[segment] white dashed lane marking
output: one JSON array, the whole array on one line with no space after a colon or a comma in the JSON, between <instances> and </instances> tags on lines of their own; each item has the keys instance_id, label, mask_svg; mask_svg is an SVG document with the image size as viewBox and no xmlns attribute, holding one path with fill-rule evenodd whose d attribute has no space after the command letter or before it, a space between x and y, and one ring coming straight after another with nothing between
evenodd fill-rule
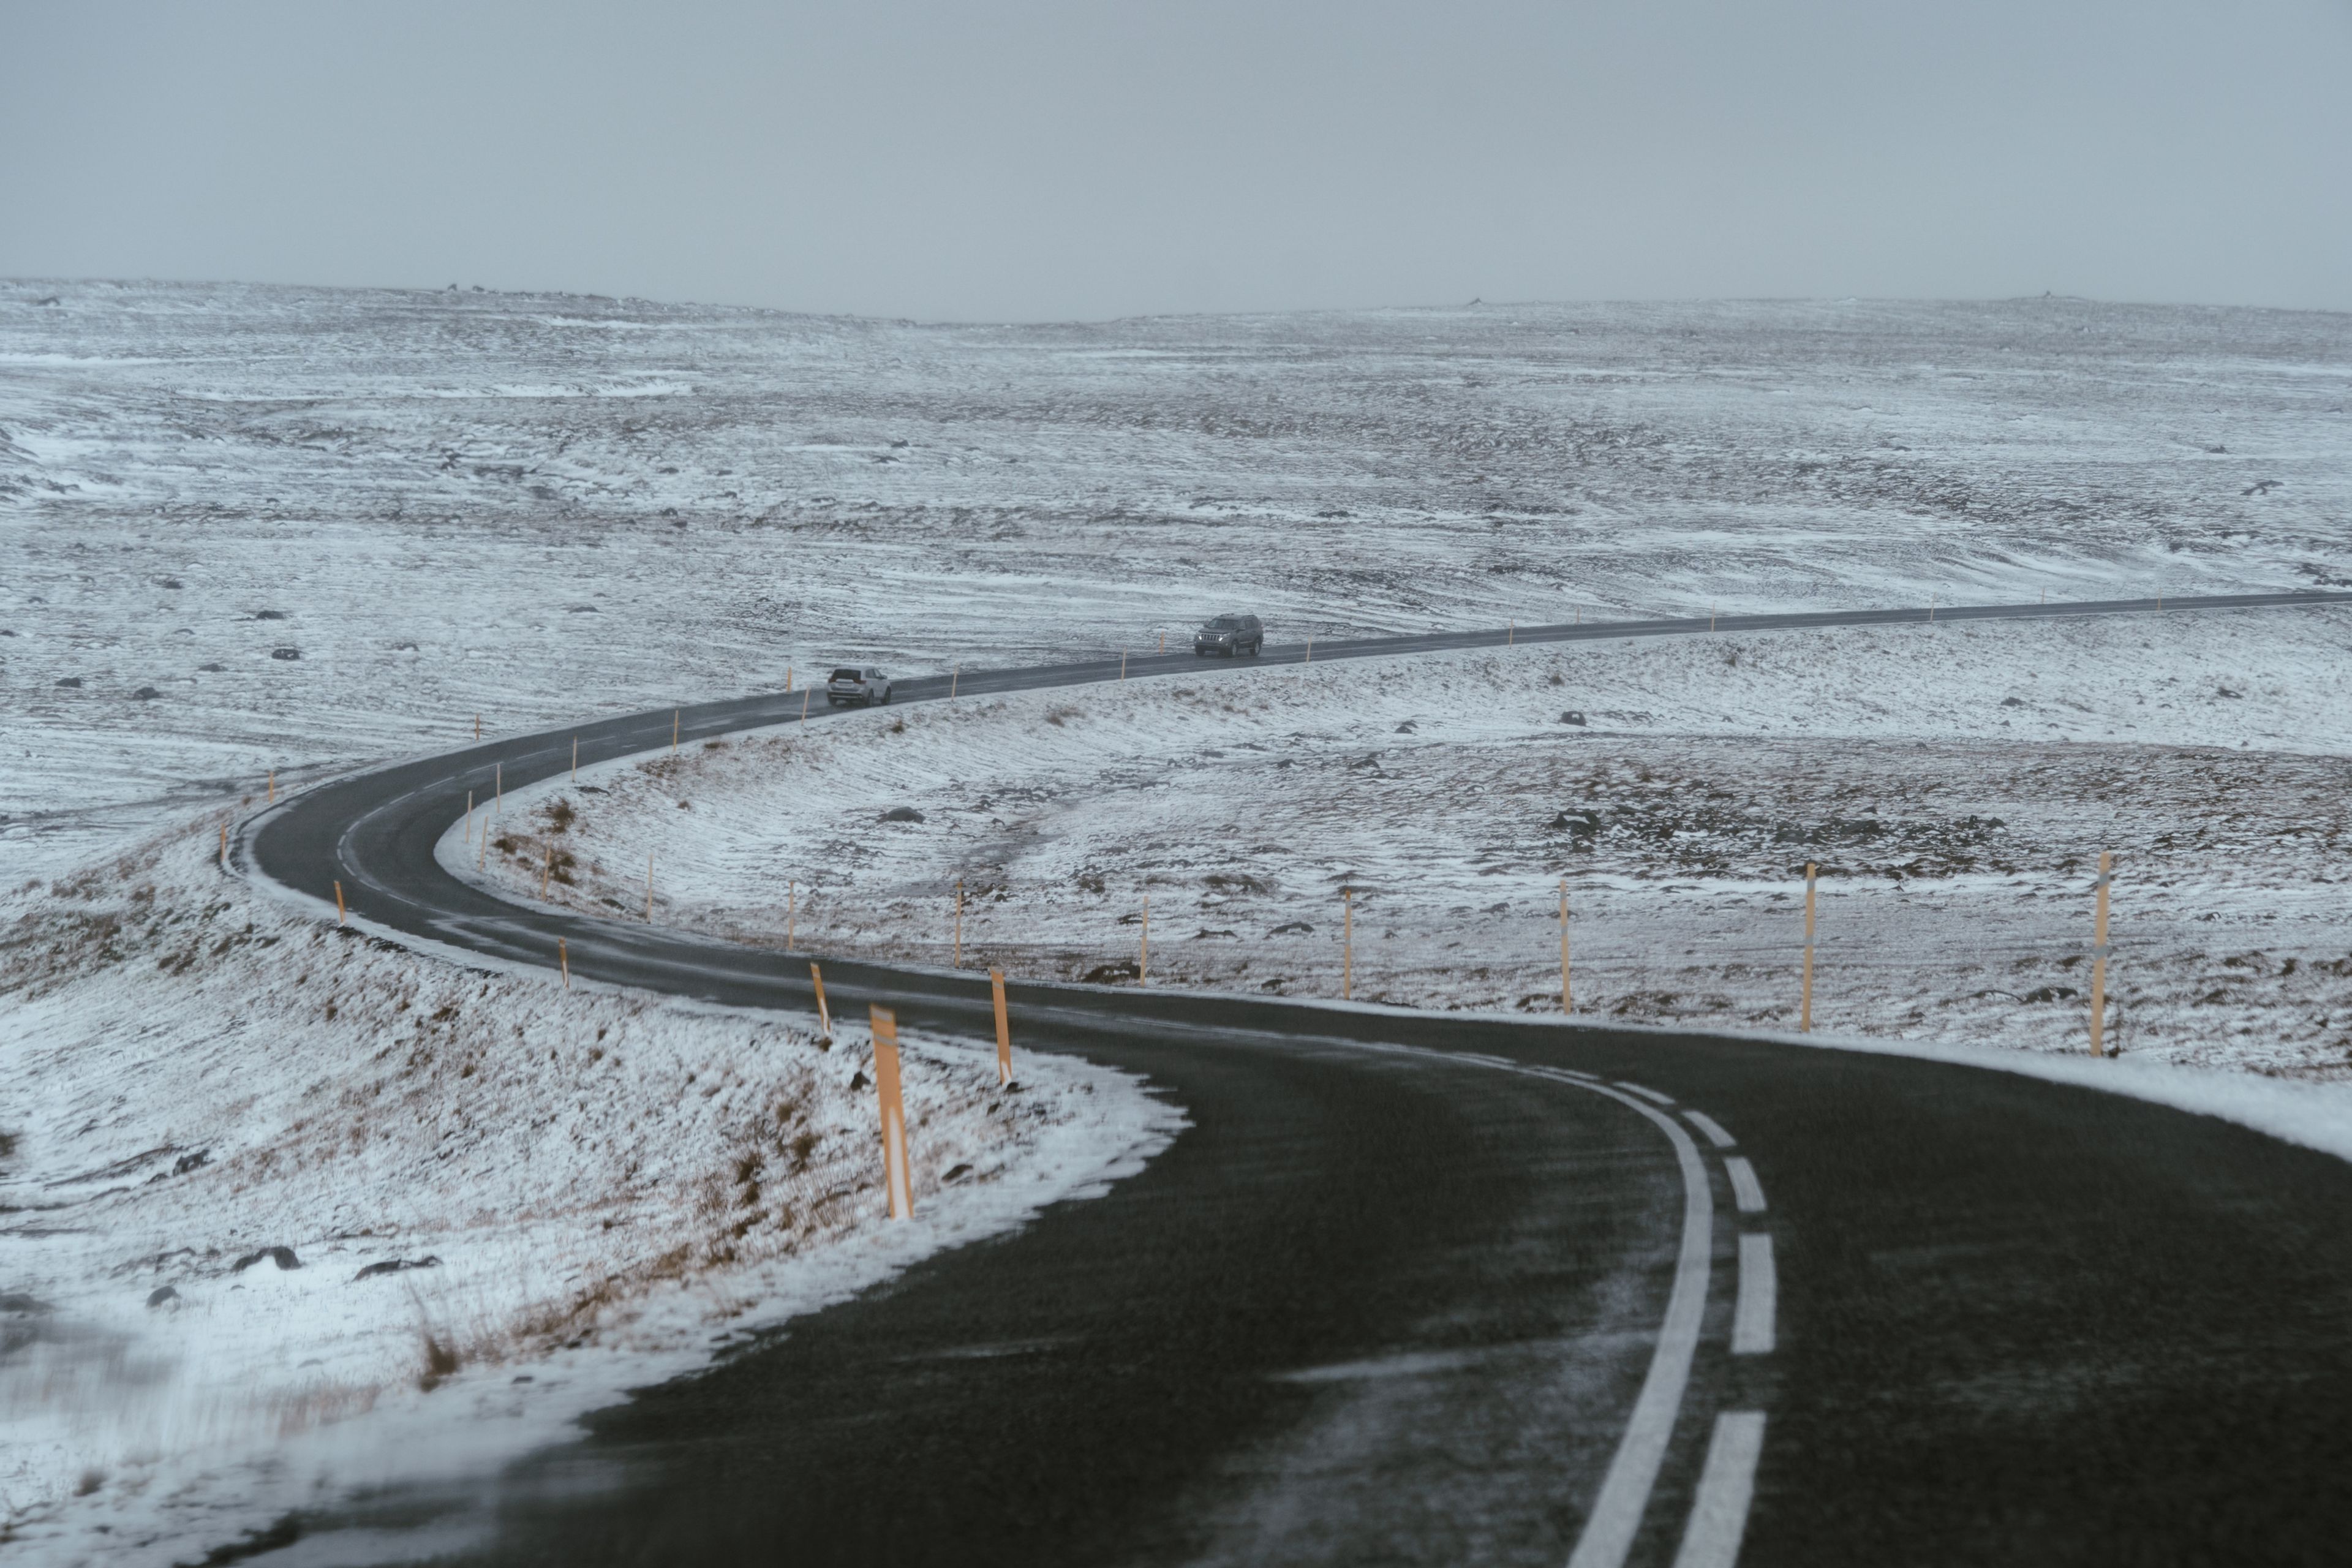
<instances>
[{"instance_id":1,"label":"white dashed lane marking","mask_svg":"<svg viewBox=\"0 0 2352 1568\"><path fill-rule=\"evenodd\" d=\"M1749 1161L1742 1156L1734 1155L1726 1157L1724 1163L1732 1185L1737 1209L1743 1214L1757 1214L1766 1211L1766 1202L1763 1191Z\"/></svg>"},{"instance_id":2,"label":"white dashed lane marking","mask_svg":"<svg viewBox=\"0 0 2352 1568\"><path fill-rule=\"evenodd\" d=\"M1694 1109L1686 1109L1684 1112L1685 1117L1703 1132L1717 1149L1733 1147L1737 1142L1732 1135L1715 1120L1704 1112Z\"/></svg>"},{"instance_id":3,"label":"white dashed lane marking","mask_svg":"<svg viewBox=\"0 0 2352 1568\"><path fill-rule=\"evenodd\" d=\"M1738 1284L1731 1346L1733 1354L1768 1354L1775 1349L1777 1279L1771 1236L1754 1232L1739 1237Z\"/></svg>"},{"instance_id":4,"label":"white dashed lane marking","mask_svg":"<svg viewBox=\"0 0 2352 1568\"><path fill-rule=\"evenodd\" d=\"M1755 1472L1761 1451L1766 1418L1761 1411L1726 1412L1717 1417L1683 1542L1674 1560L1674 1568L1731 1568L1738 1559L1753 1496Z\"/></svg>"}]
</instances>

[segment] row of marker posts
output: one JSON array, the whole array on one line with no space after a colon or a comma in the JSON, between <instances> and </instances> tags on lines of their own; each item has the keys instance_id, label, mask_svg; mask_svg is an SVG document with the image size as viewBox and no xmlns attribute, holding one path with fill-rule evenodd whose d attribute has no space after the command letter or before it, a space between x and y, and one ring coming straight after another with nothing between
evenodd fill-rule
<instances>
[{"instance_id":1,"label":"row of marker posts","mask_svg":"<svg viewBox=\"0 0 2352 1568\"><path fill-rule=\"evenodd\" d=\"M888 1211L893 1219L910 1219L913 1214L911 1165L908 1152L895 1010L870 1004L869 1022ZM1013 1082L1004 973L1000 967L989 969L995 1030L1000 1088ZM812 961L809 967L822 1037L829 1041L834 1031L820 963Z\"/></svg>"},{"instance_id":2,"label":"row of marker posts","mask_svg":"<svg viewBox=\"0 0 2352 1568\"><path fill-rule=\"evenodd\" d=\"M2106 962L2110 955L2108 902L2112 879L2112 853L2102 851L2095 886L2095 907L2089 1026L2090 1054L2104 1057L2104 1020ZM1804 931L1801 948L1799 1032L1811 1032L1817 923L1818 863L1807 863L1804 875ZM1567 878L1559 880L1558 915L1562 1014L1573 1013L1570 931ZM1352 887L1342 888L1342 1001L1352 1000ZM1148 983L1150 905L1148 891L1142 895L1138 969L1139 986ZM961 966L961 880L956 884L954 948L956 967ZM1003 1027L1000 994L1000 1034Z\"/></svg>"},{"instance_id":3,"label":"row of marker posts","mask_svg":"<svg viewBox=\"0 0 2352 1568\"><path fill-rule=\"evenodd\" d=\"M894 1011L876 1005L869 1007L890 1210L894 1218L911 1218L912 1207ZM2104 1004L2112 855L2102 851L2097 879L2090 1015L2090 1047L2094 1056L2104 1056ZM1800 1032L1810 1032L1816 930L1817 864L1808 863L1805 875L1805 927L1801 987ZM1003 970L990 968L1001 1085L1012 1082L1009 1028ZM1563 1014L1573 1013L1570 942L1566 878L1559 883L1559 919ZM1352 887L1343 889L1342 999L1352 1000ZM1148 891L1142 896L1138 966L1138 985L1148 984L1150 906ZM964 888L961 878L955 882L952 966L960 968ZM831 1026L819 964L811 963L812 980L823 1033L829 1039ZM796 937L796 880L788 885L787 952ZM654 856L648 852L646 919L652 919ZM559 963L565 989L570 988L567 944L559 937ZM553 850L550 845L540 889L543 900L552 871ZM347 916L340 880L334 883L340 925ZM502 763L494 773L495 802L502 805ZM673 710L672 752L678 748L680 714ZM573 739L572 775L577 777L578 742ZM275 804L274 769L268 782L268 799ZM226 862L226 828L221 828L221 856ZM488 832L487 822L480 834L485 855ZM469 794L467 814L469 834L473 805ZM1515 638L1515 625L1507 629L1507 639Z\"/></svg>"}]
</instances>

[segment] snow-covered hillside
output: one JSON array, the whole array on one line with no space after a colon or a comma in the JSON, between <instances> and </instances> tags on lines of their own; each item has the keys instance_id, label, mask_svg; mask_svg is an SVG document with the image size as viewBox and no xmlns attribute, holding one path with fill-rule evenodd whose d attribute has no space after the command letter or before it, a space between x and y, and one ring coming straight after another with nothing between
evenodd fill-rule
<instances>
[{"instance_id":1,"label":"snow-covered hillside","mask_svg":"<svg viewBox=\"0 0 2352 1568\"><path fill-rule=\"evenodd\" d=\"M701 1365L716 1342L863 1288L926 1251L1005 1229L1037 1207L1130 1167L1168 1136L1175 1115L1119 1076L1064 1058L1023 1058L1019 1091L999 1090L992 1050L909 1037L905 1079L918 1215L911 1226L885 1220L866 1031L851 1020L826 1048L793 1022L454 964L407 952L258 893L218 868L215 817L140 846L64 883L12 890L0 932L0 1214L7 1216L0 1309L0 1535L11 1561L166 1563L194 1559L331 1487L457 1474L562 1436L569 1419L639 1384Z\"/></svg>"},{"instance_id":2,"label":"snow-covered hillside","mask_svg":"<svg viewBox=\"0 0 2352 1568\"><path fill-rule=\"evenodd\" d=\"M1571 615L2088 595L2352 580L2352 316L2035 300L1953 305L1852 302L1508 307L1010 327L938 327L574 297L24 281L0 286L0 842L14 863L58 869L136 826L225 797L276 765L289 775L491 731L756 689L841 656L918 669L1134 646L1234 603L1262 612L1276 636L1545 620Z\"/></svg>"},{"instance_id":3,"label":"snow-covered hillside","mask_svg":"<svg viewBox=\"0 0 2352 1568\"><path fill-rule=\"evenodd\" d=\"M2102 849L2117 854L2109 1040L2137 1057L2326 1078L2352 1077L2352 934L2339 892L2352 837L2352 605L2305 609L1638 640L1181 677L856 714L594 769L509 795L486 843L453 829L444 859L534 900L551 852L564 858L543 896L590 913L641 919L650 857L654 918L749 940L827 950L950 962L960 879L964 961L1051 978L1135 979L1150 897L1150 982L1332 997L1342 990L1342 888L1353 890L1353 995L1411 1005L1554 1011L1559 1005L1558 889L1567 879L1578 1010L1593 1017L1791 1028L1798 1019L1803 866L1822 866L1815 1022L1834 1033L2082 1051L2093 869Z\"/></svg>"}]
</instances>

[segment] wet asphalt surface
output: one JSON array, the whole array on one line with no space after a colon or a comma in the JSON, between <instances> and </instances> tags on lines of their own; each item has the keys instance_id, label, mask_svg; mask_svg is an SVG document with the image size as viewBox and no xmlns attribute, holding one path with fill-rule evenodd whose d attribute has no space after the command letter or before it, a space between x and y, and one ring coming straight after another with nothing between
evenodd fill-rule
<instances>
[{"instance_id":1,"label":"wet asphalt surface","mask_svg":"<svg viewBox=\"0 0 2352 1568\"><path fill-rule=\"evenodd\" d=\"M999 1239L956 1249L589 1419L583 1436L463 1489L393 1491L288 1519L272 1541L326 1561L352 1531L414 1532L419 1560L494 1563L1565 1563L1578 1545L1661 1335L1686 1198L1674 1147L1617 1081L1638 1084L1719 1121L1737 1147L1698 1141L1713 1202L1705 1311L1685 1390L1626 1562L1674 1562L1717 1415L1758 1410L1768 1421L1742 1563L2344 1563L2352 1550L2352 1166L2211 1119L1990 1070L1721 1037L1074 986L1015 985L1015 1041L1135 1070L1193 1123L1141 1173ZM496 763L518 784L569 766L572 730L395 766L320 786L257 821L239 854L268 877L325 899L339 877L356 912L385 930L549 964L558 940L593 977L739 1004L807 1007L806 967L771 952L502 903L446 876L432 847ZM882 1000L913 1025L984 1029L985 978L827 960L835 1011ZM1740 1236L1771 1237L1780 1290L1769 1352L1730 1352ZM1706 629L1704 620L1318 646L1315 658ZM681 733L696 738L798 716L797 694L684 709ZM667 711L581 727L583 762L667 743ZM1117 679L1117 661L963 676L969 693ZM1720 631L1926 618L1924 611L1722 619ZM1740 1213L1723 1153L1751 1160L1767 1203ZM1189 654L1130 661L1129 678L1201 667ZM2040 608L1938 610L1937 619L2040 614ZM1513 1069L1517 1065L1594 1073L1597 1086ZM901 701L945 694L928 680L900 687ZM2049 613L2155 613L2139 603Z\"/></svg>"}]
</instances>

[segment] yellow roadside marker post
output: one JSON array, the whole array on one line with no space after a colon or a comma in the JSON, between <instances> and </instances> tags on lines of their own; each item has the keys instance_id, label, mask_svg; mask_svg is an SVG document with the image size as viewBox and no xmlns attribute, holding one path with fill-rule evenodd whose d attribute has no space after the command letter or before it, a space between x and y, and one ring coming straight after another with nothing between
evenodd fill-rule
<instances>
[{"instance_id":1,"label":"yellow roadside marker post","mask_svg":"<svg viewBox=\"0 0 2352 1568\"><path fill-rule=\"evenodd\" d=\"M820 967L817 963L812 962L810 965L816 1005L820 1020L821 1038L830 1041L832 1034L830 1017Z\"/></svg>"},{"instance_id":2,"label":"yellow roadside marker post","mask_svg":"<svg viewBox=\"0 0 2352 1568\"><path fill-rule=\"evenodd\" d=\"M2090 1000L2090 1050L2095 1057L2104 1056L2104 1015L2106 963L2109 952L2108 931L2109 888L2112 881L2112 852L2101 851L2095 885L2095 942L2092 953L2094 963Z\"/></svg>"},{"instance_id":3,"label":"yellow roadside marker post","mask_svg":"<svg viewBox=\"0 0 2352 1568\"><path fill-rule=\"evenodd\" d=\"M1806 870L1805 913L1805 932L1803 949L1800 1031L1809 1033L1811 1027L1815 937L1816 863L1808 863Z\"/></svg>"},{"instance_id":4,"label":"yellow roadside marker post","mask_svg":"<svg viewBox=\"0 0 2352 1568\"><path fill-rule=\"evenodd\" d=\"M997 1037L1000 1085L1009 1085L1013 1080L1008 1017L1004 973L1001 968L992 967L989 972L991 981Z\"/></svg>"},{"instance_id":5,"label":"yellow roadside marker post","mask_svg":"<svg viewBox=\"0 0 2352 1568\"><path fill-rule=\"evenodd\" d=\"M1572 1013L1572 1005L1570 984L1570 942L1566 879L1562 878L1559 882L1559 916L1560 944L1561 989L1563 1014Z\"/></svg>"},{"instance_id":6,"label":"yellow roadside marker post","mask_svg":"<svg viewBox=\"0 0 2352 1568\"><path fill-rule=\"evenodd\" d=\"M343 892L340 880L335 880L333 885L338 912L338 926L344 924L346 921L346 910Z\"/></svg>"},{"instance_id":7,"label":"yellow roadside marker post","mask_svg":"<svg viewBox=\"0 0 2352 1568\"><path fill-rule=\"evenodd\" d=\"M877 1005L869 1007L870 1022L884 1151L885 1174L891 1218L902 1220L912 1219L911 1179L907 1145L894 1012Z\"/></svg>"},{"instance_id":8,"label":"yellow roadside marker post","mask_svg":"<svg viewBox=\"0 0 2352 1568\"><path fill-rule=\"evenodd\" d=\"M1343 889L1343 1000L1350 1000L1352 988L1352 889Z\"/></svg>"},{"instance_id":9,"label":"yellow roadside marker post","mask_svg":"<svg viewBox=\"0 0 2352 1568\"><path fill-rule=\"evenodd\" d=\"M568 993L570 986L568 958L568 946L565 939L559 937L559 960L562 972L563 987Z\"/></svg>"}]
</instances>

